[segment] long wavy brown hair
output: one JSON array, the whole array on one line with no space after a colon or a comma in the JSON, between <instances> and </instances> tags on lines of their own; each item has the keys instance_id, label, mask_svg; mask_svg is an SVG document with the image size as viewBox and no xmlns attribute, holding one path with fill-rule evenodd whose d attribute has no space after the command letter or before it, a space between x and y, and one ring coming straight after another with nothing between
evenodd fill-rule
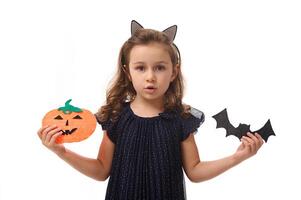
<instances>
[{"instance_id":1,"label":"long wavy brown hair","mask_svg":"<svg viewBox=\"0 0 301 200\"><path fill-rule=\"evenodd\" d=\"M188 116L188 111L190 107L188 105L182 104L183 93L184 88L183 83L183 78L181 70L181 58L180 53L176 45L170 41L166 34L162 32L151 29L138 29L122 46L119 53L117 73L116 73L114 78L111 81L108 89L106 93L106 104L101 107L96 114L97 119L101 122L109 120L116 121L122 109L125 102L130 102L134 100L136 95L136 91L135 91L131 81L129 79L129 56L132 49L135 45L146 45L152 43L156 43L163 44L168 52L170 56L174 71L177 66L178 68L178 73L176 77L170 84L164 96L164 109L167 111L175 110L180 111L180 114L185 117Z\"/></svg>"}]
</instances>

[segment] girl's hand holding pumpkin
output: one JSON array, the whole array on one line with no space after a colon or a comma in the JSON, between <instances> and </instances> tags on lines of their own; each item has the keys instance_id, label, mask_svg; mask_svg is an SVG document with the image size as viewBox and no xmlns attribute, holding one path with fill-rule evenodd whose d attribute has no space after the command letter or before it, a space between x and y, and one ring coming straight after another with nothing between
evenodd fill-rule
<instances>
[{"instance_id":1,"label":"girl's hand holding pumpkin","mask_svg":"<svg viewBox=\"0 0 301 200\"><path fill-rule=\"evenodd\" d=\"M57 154L61 154L65 152L66 151L64 146L65 145L56 143L56 139L63 133L61 129L57 126L55 125L51 125L53 126L45 126L39 129L38 134L38 135L42 142L44 146L45 146L52 151Z\"/></svg>"}]
</instances>

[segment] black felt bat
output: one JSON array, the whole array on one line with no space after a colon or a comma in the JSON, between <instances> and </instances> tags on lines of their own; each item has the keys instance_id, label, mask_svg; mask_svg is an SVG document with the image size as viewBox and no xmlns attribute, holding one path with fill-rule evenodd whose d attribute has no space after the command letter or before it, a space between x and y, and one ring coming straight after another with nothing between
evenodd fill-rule
<instances>
[{"instance_id":1,"label":"black felt bat","mask_svg":"<svg viewBox=\"0 0 301 200\"><path fill-rule=\"evenodd\" d=\"M238 127L235 128L230 122L228 117L227 110L228 109L225 109L213 116L217 123L217 127L215 128L225 128L226 130L226 137L230 135L233 135L239 138L240 139L247 134L247 132L253 133L253 134L257 132L263 138L266 143L269 137L269 136L274 135L276 136L272 128L270 120L268 120L264 126L260 129L254 132L250 131L250 125L242 124L240 123Z\"/></svg>"}]
</instances>

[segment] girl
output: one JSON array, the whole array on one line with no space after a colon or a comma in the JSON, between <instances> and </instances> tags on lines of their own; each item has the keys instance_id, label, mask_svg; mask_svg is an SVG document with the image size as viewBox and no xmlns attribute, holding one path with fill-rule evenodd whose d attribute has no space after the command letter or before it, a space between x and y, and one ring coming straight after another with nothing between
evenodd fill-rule
<instances>
[{"instance_id":1,"label":"girl","mask_svg":"<svg viewBox=\"0 0 301 200\"><path fill-rule=\"evenodd\" d=\"M132 21L132 35L124 44L120 50L117 75L107 93L106 102L95 115L105 133L96 159L83 157L67 149L61 144L56 144L55 140L61 133L60 128L55 126L49 127L43 127L37 132L44 145L80 172L96 180L105 181L110 175L106 195L107 200L125 199L136 200L146 199L157 200L163 199L178 200L186 199L183 172L182 167L188 178L193 182L200 182L213 178L255 154L262 145L263 141L260 135L247 133L249 137L242 137L240 146L234 154L218 160L205 162L200 160L197 147L193 135L204 120L204 113L182 103L183 91L183 85L181 69L181 60L179 51L173 42L176 32L176 26L172 26L162 32L150 29L144 29L138 22Z\"/></svg>"}]
</instances>

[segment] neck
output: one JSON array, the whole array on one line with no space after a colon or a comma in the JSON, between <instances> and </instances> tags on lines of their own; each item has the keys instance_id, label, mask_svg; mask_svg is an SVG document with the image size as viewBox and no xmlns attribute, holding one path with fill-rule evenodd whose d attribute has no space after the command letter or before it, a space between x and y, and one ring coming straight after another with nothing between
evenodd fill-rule
<instances>
[{"instance_id":1,"label":"neck","mask_svg":"<svg viewBox=\"0 0 301 200\"><path fill-rule=\"evenodd\" d=\"M137 109L142 111L143 109L146 112L153 112L151 111L159 112L163 112L164 110L164 103L163 98L153 100L149 101L141 98L135 98L132 102L131 104L133 108L137 108Z\"/></svg>"}]
</instances>

